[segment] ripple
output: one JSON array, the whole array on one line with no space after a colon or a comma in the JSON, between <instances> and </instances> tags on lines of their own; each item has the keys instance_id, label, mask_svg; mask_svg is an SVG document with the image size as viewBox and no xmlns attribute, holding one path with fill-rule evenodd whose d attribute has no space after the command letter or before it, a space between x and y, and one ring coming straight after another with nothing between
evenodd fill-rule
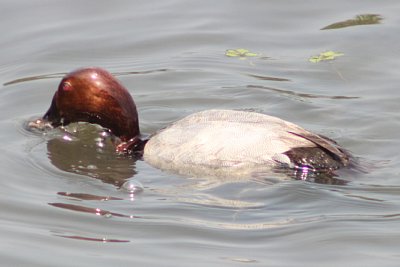
<instances>
[{"instance_id":1,"label":"ripple","mask_svg":"<svg viewBox=\"0 0 400 267\"><path fill-rule=\"evenodd\" d=\"M41 75L29 76L16 79L3 83L3 86L7 86L17 84L34 81L39 80L44 80L57 78L59 79L63 78L63 76L67 74L67 72L63 72L61 73L43 74ZM169 70L165 68L161 68L161 69L148 70L138 71L134 71L116 72L112 73L113 75L118 76L136 75L139 74L150 74L160 72L165 72Z\"/></svg>"},{"instance_id":2,"label":"ripple","mask_svg":"<svg viewBox=\"0 0 400 267\"><path fill-rule=\"evenodd\" d=\"M85 200L95 200L100 201L119 200L124 200L121 198L114 197L108 196L100 196L91 194L83 193L75 193L61 192L56 193L61 196L65 196L72 199Z\"/></svg>"},{"instance_id":3,"label":"ripple","mask_svg":"<svg viewBox=\"0 0 400 267\"><path fill-rule=\"evenodd\" d=\"M198 204L203 206L220 207L236 209L241 208L247 208L245 209L254 208L259 208L263 206L264 206L264 204L260 202L253 203L251 202L239 200L228 199L215 196L211 196L207 194L196 194L195 196L187 197L178 197L177 200L181 202L194 204Z\"/></svg>"},{"instance_id":4,"label":"ripple","mask_svg":"<svg viewBox=\"0 0 400 267\"><path fill-rule=\"evenodd\" d=\"M67 73L55 73L51 74L47 74L31 76L20 78L10 81L4 83L3 85L6 86L27 82L38 80L49 79L57 78L61 78Z\"/></svg>"},{"instance_id":5,"label":"ripple","mask_svg":"<svg viewBox=\"0 0 400 267\"><path fill-rule=\"evenodd\" d=\"M273 92L274 92L285 95L296 96L304 98L308 98L329 99L345 99L343 100L352 99L357 99L361 97L356 96L333 95L331 96L327 95L315 94L305 93L301 93L294 91L276 88L272 87L257 85L247 85L248 90L249 89L256 89L267 90Z\"/></svg>"},{"instance_id":6,"label":"ripple","mask_svg":"<svg viewBox=\"0 0 400 267\"><path fill-rule=\"evenodd\" d=\"M106 218L111 218L112 216L132 219L133 218L140 218L142 217L131 215L129 215L113 212L106 210L98 208L87 207L82 205L78 205L65 203L55 202L57 203L48 203L48 205L59 208L78 212L88 213L93 214L98 216L102 216Z\"/></svg>"},{"instance_id":7,"label":"ripple","mask_svg":"<svg viewBox=\"0 0 400 267\"><path fill-rule=\"evenodd\" d=\"M67 235L55 234L55 236L72 239L86 241L92 241L104 243L125 243L130 242L129 240L117 239L111 239L104 237L100 238L90 237L75 235Z\"/></svg>"}]
</instances>

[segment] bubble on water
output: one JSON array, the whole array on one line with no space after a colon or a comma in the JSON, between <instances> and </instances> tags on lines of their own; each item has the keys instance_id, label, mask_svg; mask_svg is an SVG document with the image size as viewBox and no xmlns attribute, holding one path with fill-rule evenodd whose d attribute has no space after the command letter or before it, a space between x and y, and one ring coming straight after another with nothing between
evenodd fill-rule
<instances>
[{"instance_id":1,"label":"bubble on water","mask_svg":"<svg viewBox=\"0 0 400 267\"><path fill-rule=\"evenodd\" d=\"M139 182L135 180L129 180L123 184L121 188L126 191L132 194L136 194L140 193L145 190L144 189L143 185Z\"/></svg>"},{"instance_id":2,"label":"bubble on water","mask_svg":"<svg viewBox=\"0 0 400 267\"><path fill-rule=\"evenodd\" d=\"M104 214L103 217L108 218L112 218L113 217L111 213L108 212Z\"/></svg>"}]
</instances>

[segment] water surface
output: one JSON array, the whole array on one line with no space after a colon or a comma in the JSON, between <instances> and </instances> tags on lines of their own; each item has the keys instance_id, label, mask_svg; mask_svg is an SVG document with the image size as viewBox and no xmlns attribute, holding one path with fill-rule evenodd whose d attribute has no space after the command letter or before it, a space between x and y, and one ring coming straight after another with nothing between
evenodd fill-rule
<instances>
[{"instance_id":1,"label":"water surface","mask_svg":"<svg viewBox=\"0 0 400 267\"><path fill-rule=\"evenodd\" d=\"M399 65L399 1L176 1L157 2L139 1L80 1L3 1L0 46L1 165L2 169L0 195L2 210L0 217L1 234L0 255L4 266L122 266L136 264L147 266L296 266L300 264L310 266L398 266L400 238L398 231L400 203L399 133L400 129L398 78ZM348 149L368 167L368 173L345 172L339 177L349 182L345 185L306 182L275 174L259 179L244 178L238 180L182 177L155 169L144 162L117 156L105 148L100 150L97 143L109 140L93 140L92 136L101 130L95 127L70 142L62 139L64 132L42 135L24 130L25 121L44 114L62 76L73 69L92 65L104 67L116 75L132 94L138 107L142 132L149 134L188 114L210 108L250 110L277 116L334 139ZM329 50L345 54L331 62L309 63L310 57ZM368 13L378 15L381 20L337 27ZM225 56L226 50L244 48L258 55L241 58Z\"/></svg>"}]
</instances>

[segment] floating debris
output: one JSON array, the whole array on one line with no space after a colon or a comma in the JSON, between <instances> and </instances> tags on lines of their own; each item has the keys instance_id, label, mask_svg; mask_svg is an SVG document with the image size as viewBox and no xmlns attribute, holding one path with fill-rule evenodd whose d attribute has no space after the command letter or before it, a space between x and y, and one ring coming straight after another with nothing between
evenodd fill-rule
<instances>
[{"instance_id":1,"label":"floating debris","mask_svg":"<svg viewBox=\"0 0 400 267\"><path fill-rule=\"evenodd\" d=\"M247 57L256 57L260 55L258 53L250 52L249 50L241 48L238 49L230 49L226 50L225 55L225 56L232 57L238 57L242 59L246 58Z\"/></svg>"},{"instance_id":2,"label":"floating debris","mask_svg":"<svg viewBox=\"0 0 400 267\"><path fill-rule=\"evenodd\" d=\"M333 60L340 56L343 56L344 54L340 52L328 51L324 52L323 52L316 56L313 56L309 58L309 61L313 63L317 63L321 61L326 61Z\"/></svg>"},{"instance_id":3,"label":"floating debris","mask_svg":"<svg viewBox=\"0 0 400 267\"><path fill-rule=\"evenodd\" d=\"M352 26L369 25L375 24L379 24L383 18L380 15L376 14L361 14L363 15L358 15L353 19L351 19L331 24L321 29L322 30L334 29L338 29Z\"/></svg>"}]
</instances>

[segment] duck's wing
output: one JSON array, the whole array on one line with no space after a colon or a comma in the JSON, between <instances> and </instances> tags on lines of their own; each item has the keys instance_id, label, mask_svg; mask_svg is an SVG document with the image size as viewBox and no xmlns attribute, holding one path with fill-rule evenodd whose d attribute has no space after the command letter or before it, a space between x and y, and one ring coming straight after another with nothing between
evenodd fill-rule
<instances>
[{"instance_id":1,"label":"duck's wing","mask_svg":"<svg viewBox=\"0 0 400 267\"><path fill-rule=\"evenodd\" d=\"M217 121L221 123L223 122L230 121L246 124L256 124L263 128L268 130L272 135L270 138L281 139L288 147L292 146L301 148L310 146L304 141L306 140L310 142L332 157L335 160L339 161L343 166L347 166L349 164L350 158L349 154L334 141L324 136L315 134L306 130L303 128L295 124L273 116L263 114L238 111L218 110L207 110L190 116L185 119L191 118L190 124L203 120L207 122Z\"/></svg>"},{"instance_id":2,"label":"duck's wing","mask_svg":"<svg viewBox=\"0 0 400 267\"><path fill-rule=\"evenodd\" d=\"M324 136L311 133L299 127L298 126L298 131L288 131L289 133L305 139L308 140L316 145L325 151L335 159L339 161L344 165L342 166L346 166L349 164L350 158L349 153L342 148L338 146L336 142Z\"/></svg>"}]
</instances>

